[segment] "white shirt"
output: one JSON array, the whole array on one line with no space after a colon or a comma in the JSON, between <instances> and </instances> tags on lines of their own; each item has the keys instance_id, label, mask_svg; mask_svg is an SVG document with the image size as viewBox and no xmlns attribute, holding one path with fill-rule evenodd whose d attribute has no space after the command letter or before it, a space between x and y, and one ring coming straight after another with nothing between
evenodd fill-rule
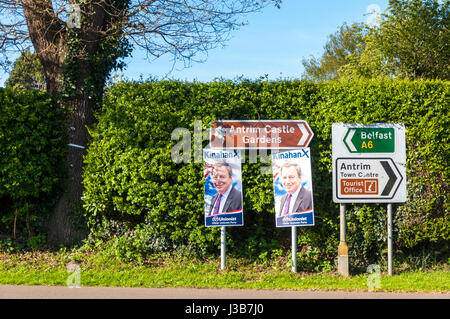
<instances>
[{"instance_id":1,"label":"white shirt","mask_svg":"<svg viewBox=\"0 0 450 319\"><path fill-rule=\"evenodd\" d=\"M297 198L300 191L302 187L302 185L300 184L297 190L292 194L291 199L289 205L289 214L292 214L295 204ZM282 208L281 213L280 211L280 216L282 216L284 211L285 206L287 202L287 197ZM288 195L289 197L289 194Z\"/></svg>"},{"instance_id":2,"label":"white shirt","mask_svg":"<svg viewBox=\"0 0 450 319\"><path fill-rule=\"evenodd\" d=\"M218 214L222 213L223 208L231 190L233 186L230 184L229 188L227 190L222 196L219 208ZM215 205L217 201L219 198L220 194L219 194L214 203L212 207L213 207L211 211L211 215L215 214L214 213Z\"/></svg>"}]
</instances>

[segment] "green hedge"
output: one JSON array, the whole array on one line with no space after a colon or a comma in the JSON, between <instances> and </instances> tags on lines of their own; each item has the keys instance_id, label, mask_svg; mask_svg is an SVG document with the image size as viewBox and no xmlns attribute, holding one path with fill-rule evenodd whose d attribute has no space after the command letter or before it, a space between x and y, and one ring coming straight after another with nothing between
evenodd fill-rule
<instances>
[{"instance_id":1,"label":"green hedge","mask_svg":"<svg viewBox=\"0 0 450 319\"><path fill-rule=\"evenodd\" d=\"M203 191L202 164L194 163L175 164L171 159L171 149L178 141L171 141L171 133L176 128L186 128L194 134L194 120L201 120L205 131L215 119L302 119L307 120L315 134L311 144L315 210L317 226L301 228L298 238L304 252L317 259L331 261L336 257L339 234L339 208L332 202L331 159L331 125L335 122L363 123L382 122L398 122L406 124L408 192L409 200L406 204L396 206L394 235L396 249L407 252L434 243L442 248L440 252L447 253L450 236L449 215L448 162L449 82L375 80L355 82L333 82L317 84L298 81L215 81L207 84L170 81L139 83L118 83L107 92L104 103L104 111L97 126L90 132L93 139L85 160L84 182L85 186L84 203L93 239L107 240L112 237L119 254L131 257L149 252L179 249L205 253L216 252L219 244L219 229L203 227ZM264 163L251 164L246 161L243 168L245 226L227 228L229 252L256 256L282 248L288 249L290 242L289 229L275 229L272 184L271 175L259 173ZM379 262L385 254L386 242L386 205L361 205L348 205L348 241L353 265L366 265Z\"/></svg>"},{"instance_id":2,"label":"green hedge","mask_svg":"<svg viewBox=\"0 0 450 319\"><path fill-rule=\"evenodd\" d=\"M14 223L16 227L16 239L24 239L31 248L45 241L42 225L55 199L57 199L58 185L62 175L60 164L63 159L65 147L63 143L62 124L63 116L51 99L49 95L39 91L18 91L0 88L0 222L0 234L11 239L14 235Z\"/></svg>"}]
</instances>

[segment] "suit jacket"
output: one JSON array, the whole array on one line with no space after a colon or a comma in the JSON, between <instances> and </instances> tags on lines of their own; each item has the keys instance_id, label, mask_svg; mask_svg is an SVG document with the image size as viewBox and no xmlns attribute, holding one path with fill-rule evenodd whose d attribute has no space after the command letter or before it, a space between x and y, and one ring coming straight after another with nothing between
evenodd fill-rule
<instances>
[{"instance_id":1,"label":"suit jacket","mask_svg":"<svg viewBox=\"0 0 450 319\"><path fill-rule=\"evenodd\" d=\"M231 212L237 210L242 209L242 199L241 192L232 186L230 187L232 187L224 205L223 208L222 212ZM212 198L210 207L207 216L211 216L215 202L219 195L219 192L212 197Z\"/></svg>"},{"instance_id":2,"label":"suit jacket","mask_svg":"<svg viewBox=\"0 0 450 319\"><path fill-rule=\"evenodd\" d=\"M311 192L302 187L299 192L296 200L294 204L293 213L298 212L300 212L308 210L312 208L312 196ZM283 211L283 207L287 199L288 194L286 194L282 197L281 202L281 204L278 216L282 216ZM290 204L292 205L292 201Z\"/></svg>"}]
</instances>

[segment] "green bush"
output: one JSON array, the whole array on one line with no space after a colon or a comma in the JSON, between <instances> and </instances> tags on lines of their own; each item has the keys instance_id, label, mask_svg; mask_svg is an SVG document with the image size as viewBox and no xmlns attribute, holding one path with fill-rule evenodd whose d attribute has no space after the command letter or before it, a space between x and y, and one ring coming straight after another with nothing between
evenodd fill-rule
<instances>
[{"instance_id":1,"label":"green bush","mask_svg":"<svg viewBox=\"0 0 450 319\"><path fill-rule=\"evenodd\" d=\"M17 91L0 88L0 229L0 234L6 237L22 238L34 248L42 241L42 237L33 237L35 233L43 231L42 227L48 212L57 197L58 185L62 175L60 164L64 156L64 149L62 130L62 114L46 93L35 91Z\"/></svg>"},{"instance_id":2,"label":"green bush","mask_svg":"<svg viewBox=\"0 0 450 319\"><path fill-rule=\"evenodd\" d=\"M449 200L448 172L449 83L434 81L406 81L368 80L357 82L333 82L316 84L298 81L215 81L207 84L170 81L139 83L118 83L107 92L98 125L91 131L92 142L85 160L84 180L85 190L83 199L91 231L91 238L104 242L114 238L114 245L122 245L126 255L143 254L157 251L180 250L201 253L216 252L219 245L219 228L204 228L202 164L192 162L175 164L171 159L171 149L179 140L171 141L171 133L176 128L187 128L193 137L195 120L201 120L204 131L217 119L307 119L315 135L311 143L314 201L317 226L299 229L299 246L314 252L314 259L330 262L336 257L339 238L339 208L332 200L331 124L335 122L363 123L382 122L405 123L407 130L407 165L409 202L397 206L394 232L396 249L405 251L433 243L440 247L450 239L448 204ZM290 230L283 228L275 229L272 183L271 174L260 174L264 163L250 163L247 159L243 165L244 207L244 227L229 227L227 232L229 252L256 257L265 251L280 248L288 249L290 244ZM362 267L381 260L386 248L386 220L385 205L359 205L348 205L348 241L353 265Z\"/></svg>"}]
</instances>

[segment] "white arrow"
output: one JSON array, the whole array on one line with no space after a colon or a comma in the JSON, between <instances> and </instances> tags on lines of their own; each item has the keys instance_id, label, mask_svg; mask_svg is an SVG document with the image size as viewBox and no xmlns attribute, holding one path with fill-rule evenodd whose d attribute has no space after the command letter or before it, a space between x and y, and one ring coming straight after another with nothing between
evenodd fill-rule
<instances>
[{"instance_id":1,"label":"white arrow","mask_svg":"<svg viewBox=\"0 0 450 319\"><path fill-rule=\"evenodd\" d=\"M345 141L352 152L356 152L357 150L355 146L354 145L351 140L353 137L356 131L355 129L350 129L346 139L345 140Z\"/></svg>"},{"instance_id":2,"label":"white arrow","mask_svg":"<svg viewBox=\"0 0 450 319\"><path fill-rule=\"evenodd\" d=\"M309 136L309 133L307 129L306 128L304 123L297 123L298 126L302 133L302 136L299 141L297 145L300 146L304 145Z\"/></svg>"}]
</instances>

